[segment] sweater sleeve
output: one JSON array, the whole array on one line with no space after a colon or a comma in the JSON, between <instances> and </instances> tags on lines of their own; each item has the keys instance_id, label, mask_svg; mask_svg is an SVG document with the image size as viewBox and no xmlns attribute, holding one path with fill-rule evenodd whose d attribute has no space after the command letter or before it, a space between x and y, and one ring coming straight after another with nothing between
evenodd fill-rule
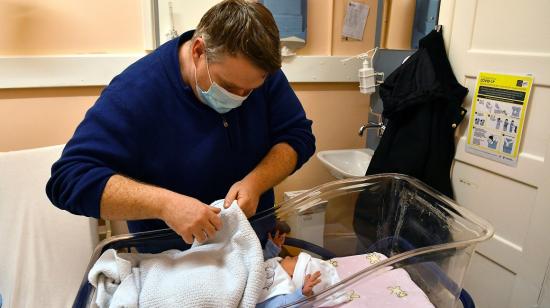
<instances>
[{"instance_id":1,"label":"sweater sleeve","mask_svg":"<svg viewBox=\"0 0 550 308\"><path fill-rule=\"evenodd\" d=\"M286 77L280 69L271 77L266 90L266 97L269 102L270 132L271 134L272 146L283 142L287 143L295 150L298 155L297 163L294 171L300 168L315 152L315 138L312 132L312 121L307 118L304 110L298 98L292 89Z\"/></svg>"},{"instance_id":2,"label":"sweater sleeve","mask_svg":"<svg viewBox=\"0 0 550 308\"><path fill-rule=\"evenodd\" d=\"M257 304L255 308L274 308L279 307L293 303L306 297L302 294L302 289L297 289L292 293L288 294L278 295L268 299L263 302Z\"/></svg>"},{"instance_id":3,"label":"sweater sleeve","mask_svg":"<svg viewBox=\"0 0 550 308\"><path fill-rule=\"evenodd\" d=\"M135 161L136 148L132 143L135 138L131 138L137 128L132 122L130 113L122 101L117 99L110 90L105 90L98 100L86 114L84 119L77 128L73 136L64 149L61 157L52 167L51 176L46 186L46 193L53 204L61 209L66 210L74 214L100 218L100 200L107 181L115 173L125 173L124 170L131 170L132 161Z\"/></svg>"}]
</instances>

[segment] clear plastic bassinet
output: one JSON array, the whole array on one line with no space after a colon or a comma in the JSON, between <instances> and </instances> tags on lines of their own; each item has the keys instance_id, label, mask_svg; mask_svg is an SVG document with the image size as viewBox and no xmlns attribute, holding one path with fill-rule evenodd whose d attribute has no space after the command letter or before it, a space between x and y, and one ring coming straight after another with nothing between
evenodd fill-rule
<instances>
[{"instance_id":1,"label":"clear plastic bassinet","mask_svg":"<svg viewBox=\"0 0 550 308\"><path fill-rule=\"evenodd\" d=\"M261 224L264 219L276 217L289 223L292 230L285 243L288 252L295 254L301 250L319 258L330 260L351 256L366 255L376 252L388 257L374 264L356 269L339 283L304 300L291 304L286 307L315 307L327 302L327 298L338 296L365 282L372 284L388 269L404 271L435 307L457 307L461 301L464 307L472 307L473 303L462 290L462 283L477 243L487 240L494 234L490 224L414 178L397 174L383 174L374 176L333 181L311 189L291 199L278 204L272 209L257 214L250 219L252 225ZM140 248L162 243L176 246L182 242L181 238L168 229L129 235L116 236L99 244L90 262L87 272L102 253L109 248L120 249ZM89 307L93 296L94 290L85 275L73 307Z\"/></svg>"}]
</instances>

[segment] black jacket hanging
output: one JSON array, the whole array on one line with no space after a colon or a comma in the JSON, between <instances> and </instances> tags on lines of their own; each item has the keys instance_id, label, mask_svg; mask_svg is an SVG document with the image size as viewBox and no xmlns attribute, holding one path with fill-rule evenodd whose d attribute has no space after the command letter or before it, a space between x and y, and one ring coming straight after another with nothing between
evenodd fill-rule
<instances>
[{"instance_id":1,"label":"black jacket hanging","mask_svg":"<svg viewBox=\"0 0 550 308\"><path fill-rule=\"evenodd\" d=\"M386 129L368 167L367 175L392 172L406 174L419 179L452 199L453 195L450 178L450 170L455 151L454 137L455 129L465 116L465 110L460 106L468 90L457 82L446 54L441 32L433 31L420 41L419 48L408 60L387 77L380 87L380 94L384 108L383 115L388 121Z\"/></svg>"}]
</instances>

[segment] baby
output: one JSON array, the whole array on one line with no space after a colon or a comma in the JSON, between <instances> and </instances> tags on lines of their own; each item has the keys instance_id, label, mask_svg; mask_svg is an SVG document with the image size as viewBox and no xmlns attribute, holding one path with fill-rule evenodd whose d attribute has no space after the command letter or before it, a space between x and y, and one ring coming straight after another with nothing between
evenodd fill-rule
<instances>
[{"instance_id":1,"label":"baby","mask_svg":"<svg viewBox=\"0 0 550 308\"><path fill-rule=\"evenodd\" d=\"M340 279L335 268L330 263L316 258L312 258L309 254L301 252L298 256L281 258L277 257L265 261L264 265L266 273L266 283L262 291L256 307L278 307L298 301L326 289L341 280ZM323 280L320 279L323 275Z\"/></svg>"},{"instance_id":2,"label":"baby","mask_svg":"<svg viewBox=\"0 0 550 308\"><path fill-rule=\"evenodd\" d=\"M305 253L301 253L297 256L292 257L288 256L284 258L277 257L281 252L286 236L292 231L286 222L278 220L274 229L268 235L268 240L263 252L265 261L264 265L266 276L266 283L262 291L256 307L277 307L292 303L312 295L316 292L321 291L340 281L335 268L329 263L320 259L314 258ZM322 274L324 282L320 279Z\"/></svg>"},{"instance_id":3,"label":"baby","mask_svg":"<svg viewBox=\"0 0 550 308\"><path fill-rule=\"evenodd\" d=\"M313 295L313 287L321 282L320 278L321 274L319 271L312 274L308 274L302 278L303 282L301 288L297 288L293 281L296 265L298 262L298 257L285 257L284 259L278 258L273 258L268 260L264 263L266 274L266 283L260 295L259 302L255 307L279 307L302 299Z\"/></svg>"}]
</instances>

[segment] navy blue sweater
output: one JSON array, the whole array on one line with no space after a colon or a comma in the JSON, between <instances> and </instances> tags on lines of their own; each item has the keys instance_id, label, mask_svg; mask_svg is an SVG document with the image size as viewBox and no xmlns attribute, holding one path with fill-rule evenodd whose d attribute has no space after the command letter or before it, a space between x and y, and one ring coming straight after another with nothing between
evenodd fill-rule
<instances>
[{"instance_id":1,"label":"navy blue sweater","mask_svg":"<svg viewBox=\"0 0 550 308\"><path fill-rule=\"evenodd\" d=\"M107 180L114 174L121 174L142 182L161 187L196 198L207 204L225 197L231 185L243 178L255 167L276 143L286 142L299 154L296 169L301 167L315 151L315 139L311 130L311 121L307 119L304 110L281 70L270 76L260 88L254 90L241 106L223 115L219 114L196 98L191 87L183 81L179 67L178 48L193 35L190 31L176 39L168 42L130 66L110 82L97 101L88 111L65 148L61 158L52 166L52 174L46 188L47 195L55 206L75 214L99 218L100 199ZM130 231L134 232L165 228L165 224L159 220L128 221ZM272 207L274 202L273 189L261 195L258 211ZM224 128L224 120L229 125Z\"/></svg>"}]
</instances>

